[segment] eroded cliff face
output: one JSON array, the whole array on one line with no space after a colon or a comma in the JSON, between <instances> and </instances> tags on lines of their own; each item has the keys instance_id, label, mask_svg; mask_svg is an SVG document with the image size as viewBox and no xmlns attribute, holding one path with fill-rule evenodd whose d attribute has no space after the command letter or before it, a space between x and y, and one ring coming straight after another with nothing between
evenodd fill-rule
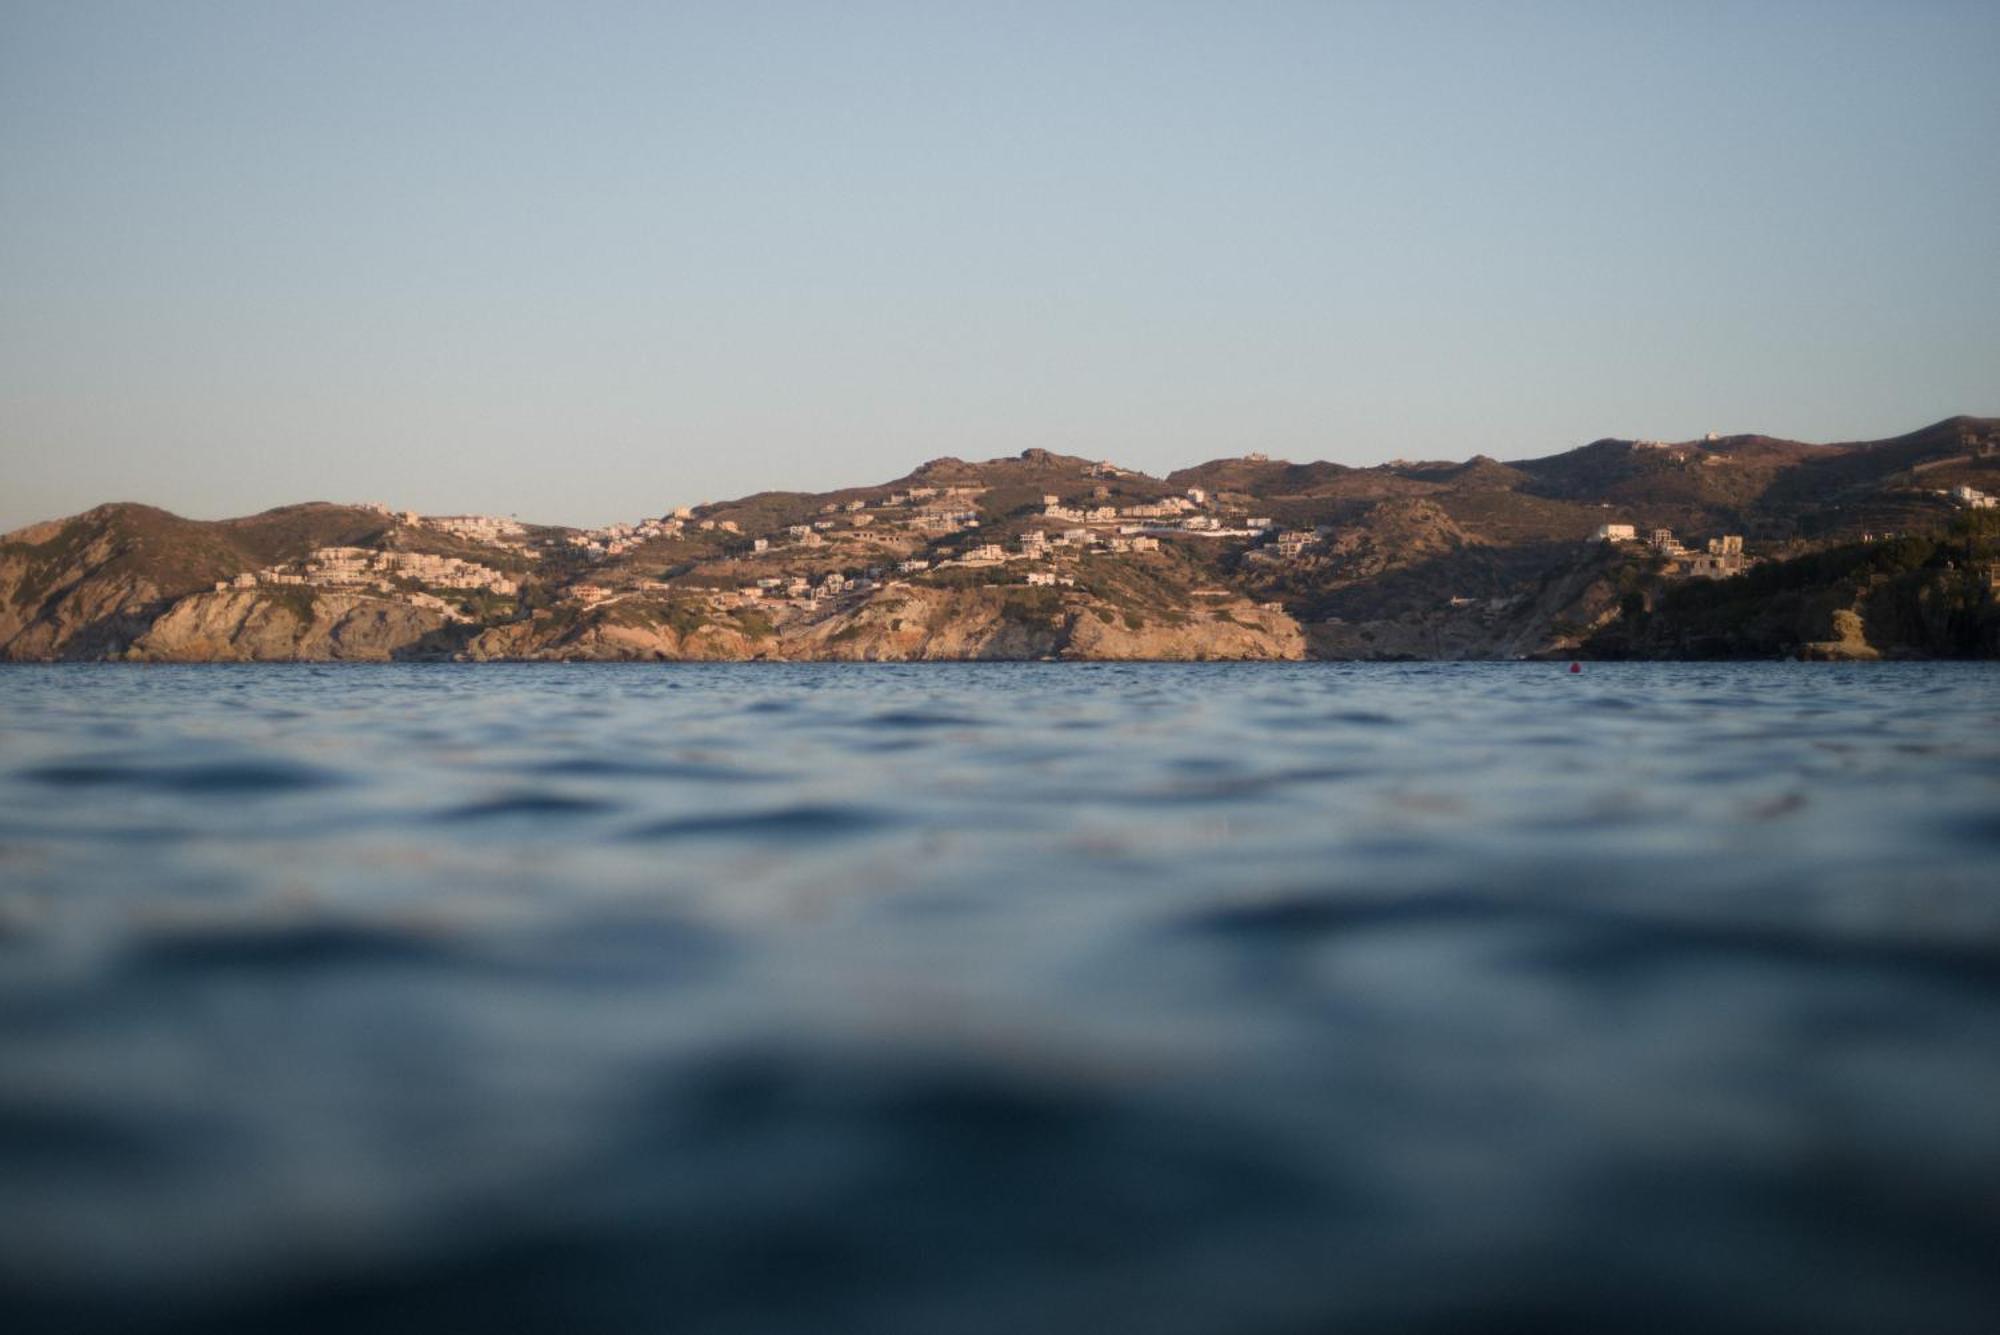
<instances>
[{"instance_id":1,"label":"eroded cliff face","mask_svg":"<svg viewBox=\"0 0 2000 1335\"><path fill-rule=\"evenodd\" d=\"M205 532L203 526L145 506L112 503L64 520L38 524L0 536L0 660L101 659L122 657L176 599L238 571L241 560Z\"/></svg>"},{"instance_id":2,"label":"eroded cliff face","mask_svg":"<svg viewBox=\"0 0 2000 1335\"><path fill-rule=\"evenodd\" d=\"M96 659L119 656L148 629L167 602L152 581L128 574L105 579L82 580L31 606L0 608L0 656L24 660L67 658Z\"/></svg>"},{"instance_id":3,"label":"eroded cliff face","mask_svg":"<svg viewBox=\"0 0 2000 1335\"><path fill-rule=\"evenodd\" d=\"M1274 661L1303 659L1307 645L1298 625L1283 613L1236 599L1162 611L1121 609L1070 590L900 588L886 590L861 602L776 619L660 615L616 605L575 616L548 613L485 627L449 621L442 614L390 598L299 589L209 592L184 597L137 634L122 656L135 661L381 661L395 659L562 661L937 661L1058 659L1200 661Z\"/></svg>"},{"instance_id":4,"label":"eroded cliff face","mask_svg":"<svg viewBox=\"0 0 2000 1335\"><path fill-rule=\"evenodd\" d=\"M1077 610L1069 625L1069 642L1060 656L1078 659L1205 661L1232 660L1265 661L1294 661L1306 657L1306 639L1298 623L1285 613L1243 600L1192 610L1183 621L1145 619L1135 627L1121 616L1105 617L1100 607Z\"/></svg>"},{"instance_id":5,"label":"eroded cliff face","mask_svg":"<svg viewBox=\"0 0 2000 1335\"><path fill-rule=\"evenodd\" d=\"M939 589L908 586L888 589L856 604L749 626L727 620L680 626L628 613L570 620L549 616L486 629L464 645L467 658L591 661L689 660L906 661L1027 660L1054 658L1149 660L1295 660L1305 656L1304 637L1290 617L1240 600L1167 614L1126 612L1070 591L1005 589Z\"/></svg>"},{"instance_id":6,"label":"eroded cliff face","mask_svg":"<svg viewBox=\"0 0 2000 1335\"><path fill-rule=\"evenodd\" d=\"M1199 608L1124 610L1075 591L1003 589L946 590L911 587L889 590L850 613L834 616L781 636L782 657L802 659L900 661L1072 659L1190 661L1299 659L1305 655L1304 637L1290 617L1240 600Z\"/></svg>"},{"instance_id":7,"label":"eroded cliff face","mask_svg":"<svg viewBox=\"0 0 2000 1335\"><path fill-rule=\"evenodd\" d=\"M248 590L196 594L177 601L135 640L125 657L139 661L384 661L396 658L448 656L453 645L453 627L441 613L400 601L361 594L296 590L280 595Z\"/></svg>"},{"instance_id":8,"label":"eroded cliff face","mask_svg":"<svg viewBox=\"0 0 2000 1335\"><path fill-rule=\"evenodd\" d=\"M664 622L587 616L577 620L545 616L489 627L470 638L456 657L472 661L580 661L621 662L664 661L736 661L772 657L770 641L713 623L682 630Z\"/></svg>"}]
</instances>

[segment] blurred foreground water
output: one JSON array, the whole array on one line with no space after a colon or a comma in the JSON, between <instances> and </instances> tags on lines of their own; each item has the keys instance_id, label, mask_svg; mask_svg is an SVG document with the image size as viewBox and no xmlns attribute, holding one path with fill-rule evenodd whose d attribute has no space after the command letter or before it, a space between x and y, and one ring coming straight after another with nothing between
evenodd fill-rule
<instances>
[{"instance_id":1,"label":"blurred foreground water","mask_svg":"<svg viewBox=\"0 0 2000 1335\"><path fill-rule=\"evenodd\" d=\"M1073 1332L1993 1330L2000 1307L2000 671L1981 665L1489 665L55 667L0 670L0 1328L11 1331Z\"/></svg>"}]
</instances>

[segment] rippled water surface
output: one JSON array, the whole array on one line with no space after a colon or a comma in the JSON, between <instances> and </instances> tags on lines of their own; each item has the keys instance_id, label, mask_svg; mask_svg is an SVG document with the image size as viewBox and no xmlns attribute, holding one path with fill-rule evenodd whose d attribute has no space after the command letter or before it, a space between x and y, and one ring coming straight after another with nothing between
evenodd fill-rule
<instances>
[{"instance_id":1,"label":"rippled water surface","mask_svg":"<svg viewBox=\"0 0 2000 1335\"><path fill-rule=\"evenodd\" d=\"M0 672L0 1325L13 1329L1055 1332L1279 1332L1354 1329L1990 1331L2000 1306L2000 674L1990 665L1311 666L44 667Z\"/></svg>"}]
</instances>

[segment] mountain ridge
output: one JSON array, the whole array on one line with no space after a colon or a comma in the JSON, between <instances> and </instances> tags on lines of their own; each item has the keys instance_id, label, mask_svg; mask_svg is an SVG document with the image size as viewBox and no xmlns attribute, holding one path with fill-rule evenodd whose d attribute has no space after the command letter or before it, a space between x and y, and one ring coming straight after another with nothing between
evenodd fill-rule
<instances>
[{"instance_id":1,"label":"mountain ridge","mask_svg":"<svg viewBox=\"0 0 2000 1335\"><path fill-rule=\"evenodd\" d=\"M938 455L893 480L816 492L774 489L590 530L478 516L419 516L374 506L312 500L216 521L190 520L143 502L111 502L0 535L0 659L91 659L573 657L1473 657L1573 653L1623 613L1635 591L1648 600L1693 561L1595 540L1608 523L1717 541L1738 534L1749 563L1780 561L1892 534L1942 534L1978 495L2000 492L2000 418L1956 416L1883 440L1814 444L1748 433L1671 443L1603 438L1544 457L1344 465L1243 456L1213 459L1155 477L1108 462L1036 448L982 462Z\"/></svg>"}]
</instances>

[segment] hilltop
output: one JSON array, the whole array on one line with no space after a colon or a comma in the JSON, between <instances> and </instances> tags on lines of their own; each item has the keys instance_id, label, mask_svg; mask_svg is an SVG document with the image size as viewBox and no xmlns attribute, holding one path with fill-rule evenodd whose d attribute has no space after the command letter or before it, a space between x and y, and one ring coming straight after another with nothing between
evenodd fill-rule
<instances>
[{"instance_id":1,"label":"hilltop","mask_svg":"<svg viewBox=\"0 0 2000 1335\"><path fill-rule=\"evenodd\" d=\"M932 459L898 479L821 493L775 490L699 506L672 506L590 531L482 516L425 516L377 505L303 504L215 523L189 520L140 503L111 504L0 536L0 658L152 661L417 658L794 659L1482 657L1686 651L1689 635L1714 652L1781 653L1846 642L1856 654L1983 652L1986 548L1969 539L1938 559L1972 571L1951 585L1958 618L1949 634L1912 637L1909 618L1852 608L1842 634L1732 633L1717 621L1753 617L1759 593L1852 575L1824 553L1892 541L1937 542L2000 490L2000 418L1954 417L1891 440L1814 444L1748 434L1682 442L1605 439L1536 459L1393 462L1367 468L1243 455L1153 477L1106 462L1033 449L999 460ZM1706 611L1700 632L1672 631L1697 603Z\"/></svg>"}]
</instances>

